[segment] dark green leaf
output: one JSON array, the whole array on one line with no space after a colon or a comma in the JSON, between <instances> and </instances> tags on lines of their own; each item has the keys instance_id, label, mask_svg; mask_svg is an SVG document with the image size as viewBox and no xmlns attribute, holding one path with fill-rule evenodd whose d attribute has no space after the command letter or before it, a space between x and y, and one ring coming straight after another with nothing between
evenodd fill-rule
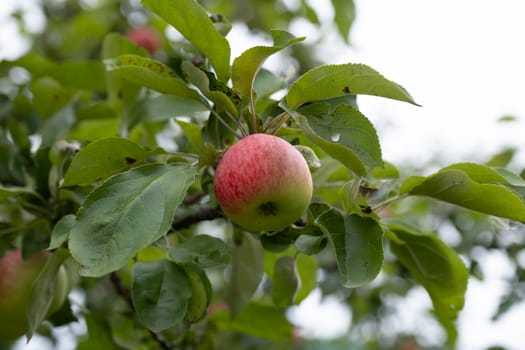
<instances>
[{"instance_id":1,"label":"dark green leaf","mask_svg":"<svg viewBox=\"0 0 525 350\"><path fill-rule=\"evenodd\" d=\"M380 226L375 220L365 217L361 217L355 214L349 215L343 214L335 209L330 209L316 218L316 222L321 226L329 240L335 253L340 274L343 283L345 287L356 287L372 281L378 275L383 263L383 243L382 245L383 232Z\"/></svg>"},{"instance_id":2,"label":"dark green leaf","mask_svg":"<svg viewBox=\"0 0 525 350\"><path fill-rule=\"evenodd\" d=\"M393 82L387 79L371 68L365 65L348 63L350 64L332 65L324 65L313 69L307 72L297 79L291 86L286 99L288 105L292 108L296 108L310 101L316 101L348 94L355 95L363 94L383 97L407 102L415 104L413 99L404 88Z\"/></svg>"},{"instance_id":3,"label":"dark green leaf","mask_svg":"<svg viewBox=\"0 0 525 350\"><path fill-rule=\"evenodd\" d=\"M402 225L390 225L390 229L399 240L390 240L391 250L425 288L431 297L436 313L440 319L449 320L455 319L464 304L464 295L467 287L468 271L458 255L435 235L424 235Z\"/></svg>"},{"instance_id":4,"label":"dark green leaf","mask_svg":"<svg viewBox=\"0 0 525 350\"><path fill-rule=\"evenodd\" d=\"M205 10L195 0L142 0L142 3L153 12L160 16L177 30L206 56L214 67L217 74L220 79L226 81L230 75L230 47L228 42L217 30Z\"/></svg>"},{"instance_id":5,"label":"dark green leaf","mask_svg":"<svg viewBox=\"0 0 525 350\"><path fill-rule=\"evenodd\" d=\"M228 264L231 258L231 249L224 241L218 238L203 234L201 235L197 235L169 250L169 255L175 262L186 264L194 264L204 268L220 266Z\"/></svg>"},{"instance_id":6,"label":"dark green leaf","mask_svg":"<svg viewBox=\"0 0 525 350\"><path fill-rule=\"evenodd\" d=\"M100 181L110 176L142 163L150 153L137 144L129 140L122 138L105 138L89 144L78 152L73 159L69 168L64 177L63 186L85 185Z\"/></svg>"},{"instance_id":7,"label":"dark green leaf","mask_svg":"<svg viewBox=\"0 0 525 350\"><path fill-rule=\"evenodd\" d=\"M293 326L287 319L284 309L255 303L250 303L231 321L226 312L216 315L216 320L219 327L224 330L229 330L251 335L257 337L277 341L286 341L290 340L292 336Z\"/></svg>"},{"instance_id":8,"label":"dark green leaf","mask_svg":"<svg viewBox=\"0 0 525 350\"><path fill-rule=\"evenodd\" d=\"M52 231L51 236L51 241L48 249L52 250L56 249L69 239L70 232L72 228L75 223L75 217L73 214L69 214L62 217L55 225Z\"/></svg>"},{"instance_id":9,"label":"dark green leaf","mask_svg":"<svg viewBox=\"0 0 525 350\"><path fill-rule=\"evenodd\" d=\"M170 229L176 208L182 202L187 190L195 179L195 169L188 165L148 164L111 177L88 195L78 212L76 222L71 232L69 247L73 256L82 266L80 273L85 276L98 277L120 268L128 262L138 251L159 239Z\"/></svg>"},{"instance_id":10,"label":"dark green leaf","mask_svg":"<svg viewBox=\"0 0 525 350\"><path fill-rule=\"evenodd\" d=\"M88 337L79 342L75 350L91 350L95 349L102 350L118 350L123 349L115 344L111 330L109 326L100 314L84 313L83 317L86 322Z\"/></svg>"},{"instance_id":11,"label":"dark green leaf","mask_svg":"<svg viewBox=\"0 0 525 350\"><path fill-rule=\"evenodd\" d=\"M300 287L295 296L294 303L299 305L317 286L317 271L318 263L316 257L302 254L297 254L296 259L296 267L299 278L300 283Z\"/></svg>"},{"instance_id":12,"label":"dark green leaf","mask_svg":"<svg viewBox=\"0 0 525 350\"><path fill-rule=\"evenodd\" d=\"M192 294L192 289L191 284L184 270L176 264L167 260L160 260L146 263L139 262L134 264L133 273L132 300L139 319L148 328L156 332L175 326L182 321L186 312L188 306L188 302Z\"/></svg>"},{"instance_id":13,"label":"dark green leaf","mask_svg":"<svg viewBox=\"0 0 525 350\"><path fill-rule=\"evenodd\" d=\"M361 174L363 165L373 168L383 164L378 136L373 125L365 116L352 106L346 105L339 105L332 111L329 110L329 106L324 103L310 105L300 109L299 112L305 118L298 118L299 123L311 141L315 143L334 158L340 161L356 173Z\"/></svg>"},{"instance_id":14,"label":"dark green leaf","mask_svg":"<svg viewBox=\"0 0 525 350\"><path fill-rule=\"evenodd\" d=\"M262 278L264 269L264 252L258 239L249 233L239 231L235 233L240 237L241 241L235 244L233 251L232 267L230 281L230 306L233 317L236 317L238 313L242 310L251 299L257 288Z\"/></svg>"},{"instance_id":15,"label":"dark green leaf","mask_svg":"<svg viewBox=\"0 0 525 350\"><path fill-rule=\"evenodd\" d=\"M293 303L299 284L298 276L295 265L295 261L293 257L285 255L279 258L274 265L272 291L272 300L274 304L279 307L285 307L290 305Z\"/></svg>"},{"instance_id":16,"label":"dark green leaf","mask_svg":"<svg viewBox=\"0 0 525 350\"><path fill-rule=\"evenodd\" d=\"M31 339L38 327L46 317L52 305L55 294L55 291L58 284L57 280L60 268L62 264L67 257L67 253L64 251L57 251L56 253L49 256L42 270L32 285L27 312L27 316L29 322L28 339Z\"/></svg>"}]
</instances>

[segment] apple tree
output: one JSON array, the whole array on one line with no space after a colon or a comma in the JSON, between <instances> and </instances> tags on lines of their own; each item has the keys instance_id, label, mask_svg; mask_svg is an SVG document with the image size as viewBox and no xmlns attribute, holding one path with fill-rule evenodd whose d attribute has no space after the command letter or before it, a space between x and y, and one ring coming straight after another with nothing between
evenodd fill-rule
<instances>
[{"instance_id":1,"label":"apple tree","mask_svg":"<svg viewBox=\"0 0 525 350\"><path fill-rule=\"evenodd\" d=\"M305 0L293 8L281 2L168 0L108 1L44 1L41 5L47 19L45 30L30 37L33 48L19 58L1 62L0 103L0 252L0 298L0 327L10 327L7 317L23 320L20 334L0 329L6 347L21 334L54 337L53 328L81 323L86 327L76 340L78 349L282 349L311 347L287 317L287 310L305 300L315 290L340 298L352 311L352 347L367 349L391 347L403 340L403 333L389 340L363 332L371 324L380 331L382 318L389 308L382 303L386 295L405 296L414 285L422 286L433 304L432 316L441 326L451 349L457 340L455 321L464 306L468 277L477 275L476 260L469 252L477 246L503 250L515 260L524 243L511 246L499 243L493 218L517 226L525 221L525 179L507 168L513 152L502 153L486 163L465 162L448 165L424 176L424 169L411 170L384 160L376 128L359 109L358 96L369 95L418 106L408 90L366 64L351 62L341 64L321 63L313 54L316 44L304 44L305 37L292 35L287 25L299 16L319 26L318 16ZM235 23L245 23L249 29L263 35L268 44L251 46L234 58L228 32ZM333 0L336 28L346 42L354 16L353 2ZM501 304L502 314L523 296L523 271L516 262L516 286ZM462 234L461 244L451 247L439 236L439 223L445 221ZM29 282L20 271L34 253L47 256ZM272 71L264 63L277 54L294 74ZM285 147L245 142L256 134L278 139ZM9 298L13 288L29 291L16 308ZM237 174L217 190L219 180L220 166ZM251 200L260 200L259 186L263 188L263 205L250 212ZM237 144L236 162L220 163ZM223 192L234 192L244 200L235 203ZM277 215L286 218L275 225L269 223ZM284 171L293 160L304 164ZM7 260L13 253L25 259Z\"/></svg>"}]
</instances>

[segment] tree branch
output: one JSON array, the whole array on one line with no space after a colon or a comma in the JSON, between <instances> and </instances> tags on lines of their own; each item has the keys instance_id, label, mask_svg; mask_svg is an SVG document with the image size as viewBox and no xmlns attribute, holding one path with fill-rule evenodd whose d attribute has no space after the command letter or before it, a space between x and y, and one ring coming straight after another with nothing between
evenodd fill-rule
<instances>
[{"instance_id":1,"label":"tree branch","mask_svg":"<svg viewBox=\"0 0 525 350\"><path fill-rule=\"evenodd\" d=\"M212 220L218 218L224 217L224 213L221 211L219 207L202 207L197 211L186 216L175 219L172 224L172 229L175 231L184 229L189 227L192 225L201 221Z\"/></svg>"}]
</instances>

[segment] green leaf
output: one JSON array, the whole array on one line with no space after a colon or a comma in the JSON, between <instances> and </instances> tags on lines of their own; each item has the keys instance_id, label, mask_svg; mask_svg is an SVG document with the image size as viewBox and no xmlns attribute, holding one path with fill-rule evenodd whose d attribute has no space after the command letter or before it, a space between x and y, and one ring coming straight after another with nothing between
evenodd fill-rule
<instances>
[{"instance_id":1,"label":"green leaf","mask_svg":"<svg viewBox=\"0 0 525 350\"><path fill-rule=\"evenodd\" d=\"M274 93L286 87L286 82L284 78L276 75L273 73L263 68L261 68L256 75L253 83L253 87L255 94L255 100L259 100L268 97Z\"/></svg>"},{"instance_id":2,"label":"green leaf","mask_svg":"<svg viewBox=\"0 0 525 350\"><path fill-rule=\"evenodd\" d=\"M65 107L72 97L72 93L68 90L62 87L61 83L50 77L42 77L32 81L31 86L31 91L33 95L33 101L35 109L40 117L44 119L47 119L64 107Z\"/></svg>"},{"instance_id":3,"label":"green leaf","mask_svg":"<svg viewBox=\"0 0 525 350\"><path fill-rule=\"evenodd\" d=\"M159 95L142 99L131 109L129 116L129 127L132 128L140 123L157 122L165 121L177 117L192 117L194 118L203 114L209 112L209 108L196 100L180 96L166 95Z\"/></svg>"},{"instance_id":4,"label":"green leaf","mask_svg":"<svg viewBox=\"0 0 525 350\"><path fill-rule=\"evenodd\" d=\"M328 238L335 253L340 274L344 286L351 288L365 284L373 280L377 275L382 267L383 259L383 247L382 243L383 233L382 229L376 221L367 217L362 217L355 214L349 215L345 215L335 209L330 209L316 218L316 223L320 225Z\"/></svg>"},{"instance_id":5,"label":"green leaf","mask_svg":"<svg viewBox=\"0 0 525 350\"><path fill-rule=\"evenodd\" d=\"M217 30L203 7L198 4L195 0L142 0L142 3L153 12L162 18L176 29L206 56L214 67L219 78L224 81L227 81L230 75L230 47L228 42Z\"/></svg>"},{"instance_id":6,"label":"green leaf","mask_svg":"<svg viewBox=\"0 0 525 350\"><path fill-rule=\"evenodd\" d=\"M87 196L77 214L77 220L71 232L69 247L72 255L82 266L80 275L98 277L121 268L140 250L154 242L167 233L171 226L176 208L182 201L189 187L195 180L195 169L189 165L181 164L170 165L160 164L148 164L111 177Z\"/></svg>"},{"instance_id":7,"label":"green leaf","mask_svg":"<svg viewBox=\"0 0 525 350\"><path fill-rule=\"evenodd\" d=\"M64 177L64 181L62 186L87 185L104 179L119 172L126 170L133 166L141 164L150 153L137 144L129 140L122 138L105 138L89 144L78 152L73 159L69 168Z\"/></svg>"},{"instance_id":8,"label":"green leaf","mask_svg":"<svg viewBox=\"0 0 525 350\"><path fill-rule=\"evenodd\" d=\"M169 250L169 256L175 261L182 264L194 264L204 268L223 266L229 264L231 257L231 249L224 241L218 238L207 235L201 234L192 237L188 240L174 247Z\"/></svg>"},{"instance_id":9,"label":"green leaf","mask_svg":"<svg viewBox=\"0 0 525 350\"><path fill-rule=\"evenodd\" d=\"M235 318L251 299L257 288L262 278L264 269L264 252L258 239L249 233L239 231L235 233L238 235L238 240L235 244L233 251L232 268L230 278L230 305L232 316Z\"/></svg>"},{"instance_id":10,"label":"green leaf","mask_svg":"<svg viewBox=\"0 0 525 350\"><path fill-rule=\"evenodd\" d=\"M413 274L416 279L426 289L432 300L438 319L445 323L457 318L458 312L463 308L468 276L468 271L460 258L453 249L448 246L435 235L423 235L408 227L397 224L388 226L398 239L390 241L391 250L405 267Z\"/></svg>"},{"instance_id":11,"label":"green leaf","mask_svg":"<svg viewBox=\"0 0 525 350\"><path fill-rule=\"evenodd\" d=\"M125 54L113 59L105 60L108 71L117 74L122 77L137 84L141 85L162 93L175 95L192 99L201 102L201 98L197 91L192 89L172 71L169 67L158 61L136 55L129 54Z\"/></svg>"},{"instance_id":12,"label":"green leaf","mask_svg":"<svg viewBox=\"0 0 525 350\"><path fill-rule=\"evenodd\" d=\"M374 168L372 172L373 176L377 179L386 179L399 178L400 174L398 168L393 164L389 162L385 161L383 161L383 165L378 167Z\"/></svg>"},{"instance_id":13,"label":"green leaf","mask_svg":"<svg viewBox=\"0 0 525 350\"><path fill-rule=\"evenodd\" d=\"M299 305L317 286L317 269L318 265L316 257L302 254L297 254L296 259L296 268L300 283L300 287L297 292L295 296L294 303Z\"/></svg>"},{"instance_id":14,"label":"green leaf","mask_svg":"<svg viewBox=\"0 0 525 350\"><path fill-rule=\"evenodd\" d=\"M285 309L275 307L256 303L249 303L232 321L225 312L217 313L214 318L220 328L224 330L229 330L275 341L288 341L292 338L293 326L286 318Z\"/></svg>"},{"instance_id":15,"label":"green leaf","mask_svg":"<svg viewBox=\"0 0 525 350\"><path fill-rule=\"evenodd\" d=\"M139 262L134 264L133 269L133 283L131 293L133 304L139 319L148 329L157 332L167 329L176 325L182 321L187 310L189 300L192 294L192 289L191 284L184 270L176 264L167 260L159 260L151 262L143 263Z\"/></svg>"},{"instance_id":16,"label":"green leaf","mask_svg":"<svg viewBox=\"0 0 525 350\"><path fill-rule=\"evenodd\" d=\"M115 111L120 115L124 115L124 108L128 108L135 103L138 98L141 91L142 84L138 83L134 83L117 72L106 70L106 74L108 101L115 113ZM102 56L103 60L116 60L120 55L127 54L131 54L141 56L146 56L146 51L138 47L128 39L117 33L110 33L105 36L102 45Z\"/></svg>"},{"instance_id":17,"label":"green leaf","mask_svg":"<svg viewBox=\"0 0 525 350\"><path fill-rule=\"evenodd\" d=\"M373 168L383 164L379 140L375 129L373 125L365 116L352 106L348 105L338 105L332 112L326 103L320 103L307 106L298 111L304 118L296 118L310 140L315 143L331 156L338 160L350 169L359 174L363 173L362 166L367 166Z\"/></svg>"},{"instance_id":18,"label":"green leaf","mask_svg":"<svg viewBox=\"0 0 525 350\"><path fill-rule=\"evenodd\" d=\"M483 182L481 183L474 180L464 171L457 169L459 168L466 169L466 167L462 166L455 169L453 167L445 168L435 174L425 177L408 177L400 188L401 193L406 193L412 195L426 196L453 204L483 213L519 221L525 222L525 204L519 195L510 189L502 185L494 183L484 183L486 181L493 182L504 178L496 172L487 172L486 169L479 171L481 168L475 167L475 171L467 169L471 175L476 179Z\"/></svg>"},{"instance_id":19,"label":"green leaf","mask_svg":"<svg viewBox=\"0 0 525 350\"><path fill-rule=\"evenodd\" d=\"M100 61L80 60L69 60L61 62L54 62L41 55L32 52L14 61L6 62L9 66L20 66L26 69L32 74L32 78L35 79L46 76L53 78L63 86L69 88L100 91L104 91L106 86L104 66Z\"/></svg>"},{"instance_id":20,"label":"green leaf","mask_svg":"<svg viewBox=\"0 0 525 350\"><path fill-rule=\"evenodd\" d=\"M295 260L293 257L284 255L277 260L274 265L272 291L272 300L275 306L284 307L291 305L293 303L295 295L299 286L299 280L295 265Z\"/></svg>"},{"instance_id":21,"label":"green leaf","mask_svg":"<svg viewBox=\"0 0 525 350\"><path fill-rule=\"evenodd\" d=\"M95 349L102 350L120 350L124 349L115 344L114 340L114 336L110 327L102 316L103 315L87 312L82 314L86 324L88 333L88 337L80 341L75 350L91 350Z\"/></svg>"},{"instance_id":22,"label":"green leaf","mask_svg":"<svg viewBox=\"0 0 525 350\"><path fill-rule=\"evenodd\" d=\"M51 236L51 240L48 249L53 250L58 248L65 242L69 239L70 232L75 223L76 218L73 214L69 214L62 217L55 225L52 231Z\"/></svg>"},{"instance_id":23,"label":"green leaf","mask_svg":"<svg viewBox=\"0 0 525 350\"><path fill-rule=\"evenodd\" d=\"M67 253L64 251L58 251L54 254L51 254L47 260L42 270L32 285L30 295L27 313L29 323L28 340L29 340L46 317L52 305L55 294L55 290L58 284L57 279L61 265L67 257Z\"/></svg>"},{"instance_id":24,"label":"green leaf","mask_svg":"<svg viewBox=\"0 0 525 350\"><path fill-rule=\"evenodd\" d=\"M215 109L219 112L225 111L229 113L233 116L238 116L238 111L234 99L238 98L233 91L222 83L216 80L216 79L212 74L208 74L194 65L194 64L188 61L184 61L181 66L183 71L186 75L188 80L193 84L211 101L215 104ZM217 85L213 89L211 85Z\"/></svg>"},{"instance_id":25,"label":"green leaf","mask_svg":"<svg viewBox=\"0 0 525 350\"><path fill-rule=\"evenodd\" d=\"M297 79L291 86L286 99L288 105L292 108L296 108L307 102L320 100L349 94L354 95L370 95L383 97L406 102L416 104L413 99L406 90L399 85L387 79L371 68L365 65L348 63L339 65L324 65L313 69L307 72Z\"/></svg>"},{"instance_id":26,"label":"green leaf","mask_svg":"<svg viewBox=\"0 0 525 350\"><path fill-rule=\"evenodd\" d=\"M39 197L39 194L32 190L32 189L24 187L16 187L12 186L6 187L0 184L0 203L2 202L6 202L10 199L12 199L18 197L22 195L29 195L37 197Z\"/></svg>"},{"instance_id":27,"label":"green leaf","mask_svg":"<svg viewBox=\"0 0 525 350\"><path fill-rule=\"evenodd\" d=\"M304 37L298 38L283 30L273 30L272 34L274 41L274 46L258 46L250 48L242 53L241 55L234 60L232 68L232 77L233 87L244 96L252 96L252 92L255 78L260 68L267 58L273 54L289 46L305 39Z\"/></svg>"},{"instance_id":28,"label":"green leaf","mask_svg":"<svg viewBox=\"0 0 525 350\"><path fill-rule=\"evenodd\" d=\"M349 33L356 16L356 12L355 5L353 0L332 0L332 4L334 9L335 16L334 21L337 27L338 31L340 35L346 43L349 43Z\"/></svg>"}]
</instances>

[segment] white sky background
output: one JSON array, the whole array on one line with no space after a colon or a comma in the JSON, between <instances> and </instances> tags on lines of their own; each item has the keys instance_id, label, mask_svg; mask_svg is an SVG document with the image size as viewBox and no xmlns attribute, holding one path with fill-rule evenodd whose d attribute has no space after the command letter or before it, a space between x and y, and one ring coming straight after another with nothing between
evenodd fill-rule
<instances>
[{"instance_id":1,"label":"white sky background","mask_svg":"<svg viewBox=\"0 0 525 350\"><path fill-rule=\"evenodd\" d=\"M357 5L357 19L351 34L352 49L345 48L334 34L321 47L318 54L326 63L366 63L388 78L404 86L422 107L416 107L405 103L373 97L362 97L359 101L361 110L377 127L385 159L398 163L408 162L419 166L434 160L441 165L462 161L484 161L508 145L520 148L513 165L517 171L525 166L525 1L521 0L426 0L355 0ZM506 257L495 254L483 253L486 257L482 266L487 275L487 282L470 281L465 306L460 318L459 350L481 350L490 345L499 344L507 346L509 350L522 350L525 345L523 326L525 319L525 305L516 308L494 325L489 320L505 288L504 276L509 276ZM13 53L13 27L1 17L11 5L33 3L28 0L0 0L0 59ZM349 325L339 317L328 317L323 321L305 329L306 333L319 335L336 331L344 332ZM291 316L321 315L321 310L335 309L333 299L324 309L320 309L317 293L304 303L304 314L297 310ZM416 291L402 304L413 310L424 310L430 304L426 295ZM299 20L293 27L295 35L316 39L319 31ZM397 323L411 329L423 326L413 312L407 312ZM330 0L309 0L311 4L322 13L324 18L332 18ZM249 47L258 44L254 40L233 48L233 58ZM505 115L515 115L519 121L508 123L497 123L497 119ZM235 29L228 38L233 41L242 35L242 29ZM38 30L39 15L35 13L32 22L33 30ZM325 26L324 31L334 30ZM288 0L292 5L297 0Z\"/></svg>"}]
</instances>

